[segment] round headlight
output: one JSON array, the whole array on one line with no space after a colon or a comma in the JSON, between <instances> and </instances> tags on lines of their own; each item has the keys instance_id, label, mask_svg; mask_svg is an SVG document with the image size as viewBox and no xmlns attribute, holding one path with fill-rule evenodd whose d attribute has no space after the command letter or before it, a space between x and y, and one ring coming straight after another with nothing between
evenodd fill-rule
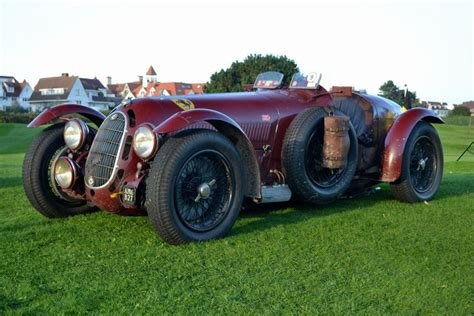
<instances>
[{"instance_id":1,"label":"round headlight","mask_svg":"<svg viewBox=\"0 0 474 316\"><path fill-rule=\"evenodd\" d=\"M89 127L81 120L77 119L73 119L68 121L65 125L63 135L66 146L72 150L76 150L82 147L86 139L89 132Z\"/></svg>"},{"instance_id":2,"label":"round headlight","mask_svg":"<svg viewBox=\"0 0 474 316\"><path fill-rule=\"evenodd\" d=\"M73 162L69 158L65 157L60 157L56 162L53 169L54 178L56 182L60 187L64 189L68 189L72 187L75 181L76 175L76 170Z\"/></svg>"},{"instance_id":3,"label":"round headlight","mask_svg":"<svg viewBox=\"0 0 474 316\"><path fill-rule=\"evenodd\" d=\"M154 154L157 148L157 138L150 126L140 126L135 132L132 145L135 152L140 158L145 159L151 158Z\"/></svg>"}]
</instances>

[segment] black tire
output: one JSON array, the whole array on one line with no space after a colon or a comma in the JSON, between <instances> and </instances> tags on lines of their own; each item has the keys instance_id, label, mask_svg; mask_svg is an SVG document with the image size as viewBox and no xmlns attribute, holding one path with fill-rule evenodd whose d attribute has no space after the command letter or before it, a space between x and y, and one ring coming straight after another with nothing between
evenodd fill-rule
<instances>
[{"instance_id":1,"label":"black tire","mask_svg":"<svg viewBox=\"0 0 474 316\"><path fill-rule=\"evenodd\" d=\"M341 169L331 170L322 166L322 146L324 134L324 118L329 114L321 107L311 107L298 114L287 129L283 144L282 155L282 160L283 171L287 178L287 182L297 200L306 203L321 205L327 204L335 200L348 189L357 169L358 159L358 147L357 136L351 123L349 132L350 140L350 148L348 154L347 163L345 167ZM334 115L341 115L341 112L335 110ZM308 163L311 159L312 164Z\"/></svg>"},{"instance_id":2,"label":"black tire","mask_svg":"<svg viewBox=\"0 0 474 316\"><path fill-rule=\"evenodd\" d=\"M421 121L413 129L409 137L404 150L402 165L401 174L398 180L391 184L391 189L395 197L402 202L412 203L431 200L437 192L441 182L443 171L443 149L437 132L431 124Z\"/></svg>"},{"instance_id":3,"label":"black tire","mask_svg":"<svg viewBox=\"0 0 474 316\"><path fill-rule=\"evenodd\" d=\"M55 124L45 129L33 140L26 153L24 158L22 175L24 188L27 198L36 210L48 218L54 218L63 217L91 212L95 210L87 205L85 201L81 200L75 200L62 193L60 189L56 186L50 173L53 161L64 150L65 146L63 138L63 132L64 124Z\"/></svg>"},{"instance_id":4,"label":"black tire","mask_svg":"<svg viewBox=\"0 0 474 316\"><path fill-rule=\"evenodd\" d=\"M151 223L163 240L171 244L181 244L193 241L201 241L219 238L225 236L230 230L239 214L242 205L244 176L242 162L238 152L230 140L217 132L206 130L189 130L174 136L167 140L159 150L153 161L146 183L146 207ZM198 193L198 190L204 189L209 186L207 197Z\"/></svg>"}]
</instances>

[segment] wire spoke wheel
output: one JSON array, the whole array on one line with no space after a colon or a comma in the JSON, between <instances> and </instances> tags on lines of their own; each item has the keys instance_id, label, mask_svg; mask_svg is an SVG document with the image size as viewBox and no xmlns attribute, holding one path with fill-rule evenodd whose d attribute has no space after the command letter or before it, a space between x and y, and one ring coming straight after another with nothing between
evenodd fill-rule
<instances>
[{"instance_id":1,"label":"wire spoke wheel","mask_svg":"<svg viewBox=\"0 0 474 316\"><path fill-rule=\"evenodd\" d=\"M424 193L430 189L434 181L433 180L436 174L435 171L437 163L434 145L428 137L424 136L417 140L412 151L410 159L410 178L416 191L420 193Z\"/></svg>"},{"instance_id":2,"label":"wire spoke wheel","mask_svg":"<svg viewBox=\"0 0 474 316\"><path fill-rule=\"evenodd\" d=\"M441 143L438 134L431 124L421 121L413 128L405 146L399 180L398 179L390 184L393 193L398 200L405 202L412 203L430 200L434 197L438 190L441 182L443 171L443 152Z\"/></svg>"},{"instance_id":3,"label":"wire spoke wheel","mask_svg":"<svg viewBox=\"0 0 474 316\"><path fill-rule=\"evenodd\" d=\"M240 155L233 143L226 136L213 131L201 129L192 129L181 132L167 139L159 150L152 164L146 183L146 206L149 218L151 223L163 240L171 244L181 244L193 241L202 241L220 238L226 235L231 229L240 211L244 194L244 174Z\"/></svg>"},{"instance_id":4,"label":"wire spoke wheel","mask_svg":"<svg viewBox=\"0 0 474 316\"><path fill-rule=\"evenodd\" d=\"M356 172L358 163L358 142L356 133L352 125L349 121L349 129L348 133L350 141L350 146L347 156L346 164L343 168L335 169L325 168L323 164L324 124L324 118L329 115L323 107L316 106L307 108L296 116L286 131L282 151L282 169L287 178L288 184L294 194L296 199L306 203L318 205L324 205L333 202L348 189ZM342 111L335 110L333 113L338 116L344 115Z\"/></svg>"},{"instance_id":5,"label":"wire spoke wheel","mask_svg":"<svg viewBox=\"0 0 474 316\"><path fill-rule=\"evenodd\" d=\"M54 179L53 170L54 163L62 156L67 155L67 150L64 143L63 134L64 124L55 124L43 130L33 141L25 155L22 174L24 187L26 195L33 207L46 217L53 218L88 213L96 210L95 208L88 206L84 200L75 199L70 197L59 188Z\"/></svg>"},{"instance_id":6,"label":"wire spoke wheel","mask_svg":"<svg viewBox=\"0 0 474 316\"><path fill-rule=\"evenodd\" d=\"M323 155L324 133L324 124L318 124L314 132L311 136L307 144L305 152L305 167L309 178L313 184L322 188L327 188L332 186L338 182L342 177L344 172L344 168L338 169L330 169L323 166Z\"/></svg>"},{"instance_id":7,"label":"wire spoke wheel","mask_svg":"<svg viewBox=\"0 0 474 316\"><path fill-rule=\"evenodd\" d=\"M177 212L180 219L184 225L193 230L198 231L209 231L221 223L229 211L234 185L232 181L233 177L229 162L223 155L216 151L212 150L205 150L195 154L186 161L179 172L175 183L174 198Z\"/></svg>"}]
</instances>

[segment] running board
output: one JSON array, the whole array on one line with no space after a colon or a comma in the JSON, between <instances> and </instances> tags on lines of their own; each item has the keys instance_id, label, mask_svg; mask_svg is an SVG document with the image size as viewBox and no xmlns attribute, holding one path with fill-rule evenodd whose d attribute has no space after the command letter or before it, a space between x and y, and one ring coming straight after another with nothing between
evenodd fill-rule
<instances>
[{"instance_id":1,"label":"running board","mask_svg":"<svg viewBox=\"0 0 474 316\"><path fill-rule=\"evenodd\" d=\"M288 201L291 199L292 193L289 187L285 183L280 185L266 186L262 186L261 188L261 192L262 198L259 203L268 203L283 202Z\"/></svg>"}]
</instances>

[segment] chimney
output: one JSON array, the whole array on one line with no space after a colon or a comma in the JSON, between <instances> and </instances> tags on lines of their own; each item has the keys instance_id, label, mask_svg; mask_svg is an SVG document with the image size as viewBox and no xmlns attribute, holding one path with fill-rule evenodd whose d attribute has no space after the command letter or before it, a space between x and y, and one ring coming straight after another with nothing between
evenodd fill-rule
<instances>
[{"instance_id":1,"label":"chimney","mask_svg":"<svg viewBox=\"0 0 474 316\"><path fill-rule=\"evenodd\" d=\"M62 73L61 76L64 77L69 77L69 73Z\"/></svg>"},{"instance_id":2,"label":"chimney","mask_svg":"<svg viewBox=\"0 0 474 316\"><path fill-rule=\"evenodd\" d=\"M107 85L111 85L112 83L112 77L110 76L108 76L106 77L107 81Z\"/></svg>"}]
</instances>

